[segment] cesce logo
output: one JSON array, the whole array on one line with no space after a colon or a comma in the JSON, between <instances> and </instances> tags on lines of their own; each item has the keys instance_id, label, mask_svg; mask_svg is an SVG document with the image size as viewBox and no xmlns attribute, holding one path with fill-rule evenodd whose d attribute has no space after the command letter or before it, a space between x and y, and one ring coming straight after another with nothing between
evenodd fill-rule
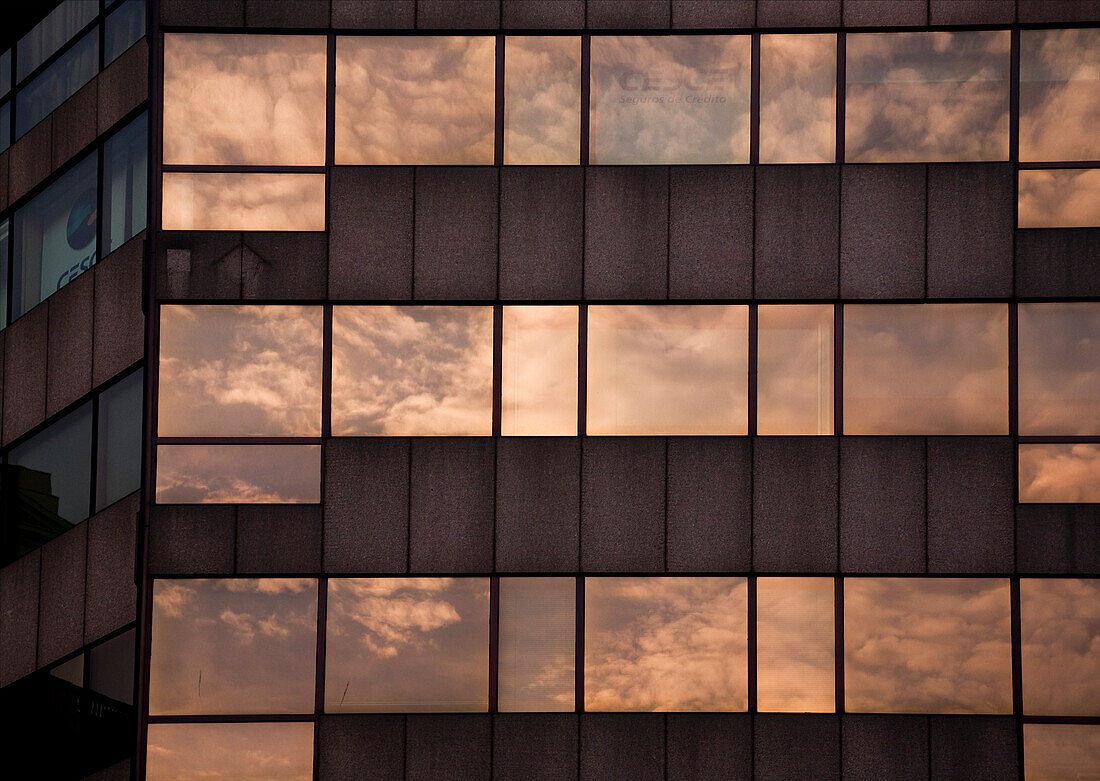
<instances>
[{"instance_id":1,"label":"cesce logo","mask_svg":"<svg viewBox=\"0 0 1100 781\"><path fill-rule=\"evenodd\" d=\"M692 91L726 91L732 72L728 69L717 69L683 70L663 69L647 71L632 70L620 72L616 77L622 91L676 91L682 88Z\"/></svg>"}]
</instances>

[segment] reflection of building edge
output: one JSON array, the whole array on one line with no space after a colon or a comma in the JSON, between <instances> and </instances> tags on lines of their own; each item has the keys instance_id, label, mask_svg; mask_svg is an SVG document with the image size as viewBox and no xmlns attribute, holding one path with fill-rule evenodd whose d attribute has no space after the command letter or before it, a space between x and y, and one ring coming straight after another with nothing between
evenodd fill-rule
<instances>
[{"instance_id":1,"label":"reflection of building edge","mask_svg":"<svg viewBox=\"0 0 1100 781\"><path fill-rule=\"evenodd\" d=\"M3 490L4 517L9 520L1 526L5 535L12 534L14 539L0 546L0 559L17 558L37 548L71 528L72 524L58 514L59 499L51 492L51 474L11 464L1 466L0 490ZM15 519L14 526L10 523L10 519Z\"/></svg>"}]
</instances>

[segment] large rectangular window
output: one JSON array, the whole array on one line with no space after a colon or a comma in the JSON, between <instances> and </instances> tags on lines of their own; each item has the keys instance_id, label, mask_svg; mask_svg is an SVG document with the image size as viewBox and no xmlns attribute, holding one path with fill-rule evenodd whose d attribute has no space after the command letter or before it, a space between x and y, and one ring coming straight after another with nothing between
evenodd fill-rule
<instances>
[{"instance_id":1,"label":"large rectangular window","mask_svg":"<svg viewBox=\"0 0 1100 781\"><path fill-rule=\"evenodd\" d=\"M1100 716L1100 579L1029 579L1020 580L1021 651L1024 714L1044 716Z\"/></svg>"},{"instance_id":2,"label":"large rectangular window","mask_svg":"<svg viewBox=\"0 0 1100 781\"><path fill-rule=\"evenodd\" d=\"M767 435L829 435L833 433L834 401L834 366L833 305L760 305L757 314L757 433Z\"/></svg>"},{"instance_id":3,"label":"large rectangular window","mask_svg":"<svg viewBox=\"0 0 1100 781\"><path fill-rule=\"evenodd\" d=\"M577 435L578 351L579 312L576 306L504 306L503 311L501 413L501 430L504 435Z\"/></svg>"},{"instance_id":4,"label":"large rectangular window","mask_svg":"<svg viewBox=\"0 0 1100 781\"><path fill-rule=\"evenodd\" d=\"M112 252L146 227L148 163L148 116L147 112L132 122L124 129L108 140L104 146L104 165L102 202L104 211L102 245L104 255Z\"/></svg>"},{"instance_id":5,"label":"large rectangular window","mask_svg":"<svg viewBox=\"0 0 1100 781\"><path fill-rule=\"evenodd\" d=\"M1100 90L1097 83L1100 69L1100 28L1025 30L1020 31L1020 94L1019 155L1022 162L1100 160L1100 135L1096 131L1100 116Z\"/></svg>"},{"instance_id":6,"label":"large rectangular window","mask_svg":"<svg viewBox=\"0 0 1100 781\"><path fill-rule=\"evenodd\" d=\"M314 724L310 723L289 722L279 723L245 723L158 723L149 725L146 767L146 781L176 781L204 779L232 781L254 778L276 779L280 781L313 781Z\"/></svg>"},{"instance_id":7,"label":"large rectangular window","mask_svg":"<svg viewBox=\"0 0 1100 781\"><path fill-rule=\"evenodd\" d=\"M834 580L830 578L790 577L762 577L757 579L757 700L760 712L834 712L835 708Z\"/></svg>"},{"instance_id":8,"label":"large rectangular window","mask_svg":"<svg viewBox=\"0 0 1100 781\"><path fill-rule=\"evenodd\" d=\"M1064 781L1068 779L1088 779L1096 777L1095 771L1100 765L1100 724L1023 724L1024 778L1028 781Z\"/></svg>"},{"instance_id":9,"label":"large rectangular window","mask_svg":"<svg viewBox=\"0 0 1100 781\"><path fill-rule=\"evenodd\" d=\"M1030 443L1018 445L1018 471L1019 501L1025 503L1100 503L1100 444L1080 443L1041 444Z\"/></svg>"},{"instance_id":10,"label":"large rectangular window","mask_svg":"<svg viewBox=\"0 0 1100 781\"><path fill-rule=\"evenodd\" d=\"M538 712L573 711L575 707L576 675L575 663L576 579L569 577L504 577L499 580L499 630L498 711L503 712Z\"/></svg>"},{"instance_id":11,"label":"large rectangular window","mask_svg":"<svg viewBox=\"0 0 1100 781\"><path fill-rule=\"evenodd\" d=\"M321 449L319 445L294 445L264 444L259 439L257 444L227 445L158 445L157 451L156 501L161 504L190 504L205 503L228 504L291 504L318 503L320 499L321 465Z\"/></svg>"},{"instance_id":12,"label":"large rectangular window","mask_svg":"<svg viewBox=\"0 0 1100 781\"><path fill-rule=\"evenodd\" d=\"M1100 169L1092 168L1071 169L1054 170L1020 170L1018 176L1018 212L1017 223L1019 228L1068 228L1100 226Z\"/></svg>"},{"instance_id":13,"label":"large rectangular window","mask_svg":"<svg viewBox=\"0 0 1100 781\"><path fill-rule=\"evenodd\" d=\"M505 39L504 164L578 164L580 160L581 110L581 44L578 36L509 36Z\"/></svg>"},{"instance_id":14,"label":"large rectangular window","mask_svg":"<svg viewBox=\"0 0 1100 781\"><path fill-rule=\"evenodd\" d=\"M1069 303L1026 303L1018 305L1018 379L1019 433L1023 435L1058 435L1079 436L1100 435L1100 302L1073 302Z\"/></svg>"},{"instance_id":15,"label":"large rectangular window","mask_svg":"<svg viewBox=\"0 0 1100 781\"><path fill-rule=\"evenodd\" d=\"M835 34L812 35L804 34L765 34L760 37L760 72L759 163L829 163L835 160L836 138L837 39Z\"/></svg>"},{"instance_id":16,"label":"large rectangular window","mask_svg":"<svg viewBox=\"0 0 1100 781\"><path fill-rule=\"evenodd\" d=\"M99 29L92 29L79 41L27 84L21 87L16 95L16 139L22 136L74 94L97 74L99 66Z\"/></svg>"},{"instance_id":17,"label":"large rectangular window","mask_svg":"<svg viewBox=\"0 0 1100 781\"><path fill-rule=\"evenodd\" d=\"M301 173L169 172L164 172L162 179L162 229L169 230L247 231L323 231L325 227L325 174Z\"/></svg>"},{"instance_id":18,"label":"large rectangular window","mask_svg":"<svg viewBox=\"0 0 1100 781\"><path fill-rule=\"evenodd\" d=\"M95 508L97 512L140 488L142 441L142 415L144 382L144 371L136 371L104 391L99 397Z\"/></svg>"}]
</instances>

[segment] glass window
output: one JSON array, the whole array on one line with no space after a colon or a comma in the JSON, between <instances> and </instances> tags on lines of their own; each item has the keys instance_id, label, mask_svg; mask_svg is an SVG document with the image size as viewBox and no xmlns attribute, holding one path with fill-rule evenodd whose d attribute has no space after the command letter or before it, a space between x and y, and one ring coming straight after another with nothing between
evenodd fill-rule
<instances>
[{"instance_id":1,"label":"glass window","mask_svg":"<svg viewBox=\"0 0 1100 781\"><path fill-rule=\"evenodd\" d=\"M833 307L829 305L760 305L757 312L758 340L757 373L757 430L760 435L829 435L833 434L834 400L834 366Z\"/></svg>"},{"instance_id":2,"label":"glass window","mask_svg":"<svg viewBox=\"0 0 1100 781\"><path fill-rule=\"evenodd\" d=\"M1023 503L1100 503L1100 445L1081 443L1067 444L1020 444L1018 452L1019 501Z\"/></svg>"},{"instance_id":3,"label":"glass window","mask_svg":"<svg viewBox=\"0 0 1100 781\"><path fill-rule=\"evenodd\" d=\"M948 434L991 435L1008 433L1008 307L1002 304L910 304L901 305L846 305L844 312L844 434Z\"/></svg>"},{"instance_id":4,"label":"glass window","mask_svg":"<svg viewBox=\"0 0 1100 781\"><path fill-rule=\"evenodd\" d=\"M320 499L320 445L280 445L246 444L242 445L162 445L157 447L157 471L156 502L164 504L218 503L222 504L245 503L276 504L318 503Z\"/></svg>"},{"instance_id":5,"label":"glass window","mask_svg":"<svg viewBox=\"0 0 1100 781\"><path fill-rule=\"evenodd\" d=\"M14 223L14 282L12 319L16 319L94 265L97 259L97 158L93 153L15 213Z\"/></svg>"},{"instance_id":6,"label":"glass window","mask_svg":"<svg viewBox=\"0 0 1100 781\"><path fill-rule=\"evenodd\" d=\"M325 712L484 712L488 710L489 667L489 578L331 578L328 583L325 695Z\"/></svg>"},{"instance_id":7,"label":"glass window","mask_svg":"<svg viewBox=\"0 0 1100 781\"><path fill-rule=\"evenodd\" d=\"M579 311L576 306L503 306L502 362L502 434L507 435L577 435Z\"/></svg>"},{"instance_id":8,"label":"glass window","mask_svg":"<svg viewBox=\"0 0 1100 781\"><path fill-rule=\"evenodd\" d=\"M1027 781L1064 781L1068 779L1084 779L1095 778L1096 767L1100 767L1100 725L1042 724L1023 724L1024 761L1024 776Z\"/></svg>"},{"instance_id":9,"label":"glass window","mask_svg":"<svg viewBox=\"0 0 1100 781\"><path fill-rule=\"evenodd\" d=\"M166 164L244 165L321 165L325 164L326 84L326 39L322 36L221 34L186 34L164 35L163 160Z\"/></svg>"},{"instance_id":10,"label":"glass window","mask_svg":"<svg viewBox=\"0 0 1100 781\"><path fill-rule=\"evenodd\" d=\"M334 435L491 435L493 399L493 307L435 306L338 306L333 309L332 342L332 431Z\"/></svg>"},{"instance_id":11,"label":"glass window","mask_svg":"<svg viewBox=\"0 0 1100 781\"><path fill-rule=\"evenodd\" d=\"M585 580L584 703L586 711L743 711L747 709L747 579L726 577L590 577Z\"/></svg>"},{"instance_id":12,"label":"glass window","mask_svg":"<svg viewBox=\"0 0 1100 781\"><path fill-rule=\"evenodd\" d=\"M696 164L749 162L750 65L750 35L603 36L591 38L591 84L590 161L595 164Z\"/></svg>"},{"instance_id":13,"label":"glass window","mask_svg":"<svg viewBox=\"0 0 1100 781\"><path fill-rule=\"evenodd\" d=\"M629 306L590 306L588 315L587 390L587 433L591 435L650 435L747 434L748 308L744 306L647 305Z\"/></svg>"},{"instance_id":14,"label":"glass window","mask_svg":"<svg viewBox=\"0 0 1100 781\"><path fill-rule=\"evenodd\" d=\"M16 93L16 138L20 137L58 107L98 73L99 67L99 42L98 29L92 29L70 49Z\"/></svg>"},{"instance_id":15,"label":"glass window","mask_svg":"<svg viewBox=\"0 0 1100 781\"><path fill-rule=\"evenodd\" d=\"M4 101L0 106L0 152L7 150L10 145L10 121L11 101Z\"/></svg>"},{"instance_id":16,"label":"glass window","mask_svg":"<svg viewBox=\"0 0 1100 781\"><path fill-rule=\"evenodd\" d=\"M162 175L162 228L167 230L292 231L321 231L325 229L325 174L241 173L213 172L192 173L166 172Z\"/></svg>"},{"instance_id":17,"label":"glass window","mask_svg":"<svg viewBox=\"0 0 1100 781\"><path fill-rule=\"evenodd\" d=\"M94 0L64 0L29 32L19 40L17 48L17 77L22 80L53 54L61 48L97 16L99 3Z\"/></svg>"},{"instance_id":18,"label":"glass window","mask_svg":"<svg viewBox=\"0 0 1100 781\"><path fill-rule=\"evenodd\" d=\"M104 66L108 65L116 59L134 43L145 36L145 0L125 0L106 18L104 34Z\"/></svg>"},{"instance_id":19,"label":"glass window","mask_svg":"<svg viewBox=\"0 0 1100 781\"><path fill-rule=\"evenodd\" d=\"M1100 226L1100 169L1062 169L1058 170L1019 170L1018 203L1018 228L1063 228Z\"/></svg>"},{"instance_id":20,"label":"glass window","mask_svg":"<svg viewBox=\"0 0 1100 781\"><path fill-rule=\"evenodd\" d=\"M198 723L149 724L146 769L146 781L197 781L201 779L223 779L233 781L248 778L261 778L279 781L311 781L313 774L314 725L310 723L234 723L230 724Z\"/></svg>"},{"instance_id":21,"label":"glass window","mask_svg":"<svg viewBox=\"0 0 1100 781\"><path fill-rule=\"evenodd\" d=\"M317 580L304 578L237 578L215 579L154 580L149 679L149 715L289 714L313 713L315 701L317 638Z\"/></svg>"},{"instance_id":22,"label":"glass window","mask_svg":"<svg viewBox=\"0 0 1100 781\"><path fill-rule=\"evenodd\" d=\"M1033 303L1018 305L1018 343L1019 433L1023 435L1100 435L1100 302L1073 303Z\"/></svg>"},{"instance_id":23,"label":"glass window","mask_svg":"<svg viewBox=\"0 0 1100 781\"><path fill-rule=\"evenodd\" d=\"M148 114L144 114L106 142L104 149L104 169L102 202L105 212L103 223L103 241L104 255L112 252L146 227L148 136Z\"/></svg>"},{"instance_id":24,"label":"glass window","mask_svg":"<svg viewBox=\"0 0 1100 781\"><path fill-rule=\"evenodd\" d=\"M5 95L11 90L11 48L0 53L0 97Z\"/></svg>"},{"instance_id":25,"label":"glass window","mask_svg":"<svg viewBox=\"0 0 1100 781\"><path fill-rule=\"evenodd\" d=\"M847 712L982 714L1011 714L1012 702L1009 580L996 578L884 578L846 578L844 586L845 704Z\"/></svg>"},{"instance_id":26,"label":"glass window","mask_svg":"<svg viewBox=\"0 0 1100 781\"><path fill-rule=\"evenodd\" d=\"M143 371L139 370L104 391L100 396L99 405L96 507L97 512L140 488L142 436Z\"/></svg>"},{"instance_id":27,"label":"glass window","mask_svg":"<svg viewBox=\"0 0 1100 781\"><path fill-rule=\"evenodd\" d=\"M504 577L499 580L499 640L498 709L502 712L572 712L575 708L576 675L575 671L576 579L568 577Z\"/></svg>"},{"instance_id":28,"label":"glass window","mask_svg":"<svg viewBox=\"0 0 1100 781\"><path fill-rule=\"evenodd\" d=\"M580 163L581 103L580 37L574 36L508 36L506 40L504 118L504 163L509 164L576 164Z\"/></svg>"},{"instance_id":29,"label":"glass window","mask_svg":"<svg viewBox=\"0 0 1100 781\"><path fill-rule=\"evenodd\" d=\"M1010 32L1002 31L956 31L848 34L846 41L845 156L846 162L1007 161L1009 157Z\"/></svg>"},{"instance_id":30,"label":"glass window","mask_svg":"<svg viewBox=\"0 0 1100 781\"><path fill-rule=\"evenodd\" d=\"M1067 161L1100 159L1100 142L1095 131L1100 122L1100 28L1023 30L1020 34L1020 97L1019 156L1022 161Z\"/></svg>"},{"instance_id":31,"label":"glass window","mask_svg":"<svg viewBox=\"0 0 1100 781\"><path fill-rule=\"evenodd\" d=\"M1024 714L1048 716L1100 716L1100 580L1072 579L1026 579L1020 579L1023 706Z\"/></svg>"},{"instance_id":32,"label":"glass window","mask_svg":"<svg viewBox=\"0 0 1100 781\"><path fill-rule=\"evenodd\" d=\"M85 661L84 654L82 653L69 660L56 665L48 670L49 676L50 675L70 683L79 688L83 688L84 684L84 665Z\"/></svg>"},{"instance_id":33,"label":"glass window","mask_svg":"<svg viewBox=\"0 0 1100 781\"><path fill-rule=\"evenodd\" d=\"M321 436L323 311L321 306L201 305L167 305L161 307L158 430L159 436Z\"/></svg>"},{"instance_id":34,"label":"glass window","mask_svg":"<svg viewBox=\"0 0 1100 781\"><path fill-rule=\"evenodd\" d=\"M760 37L760 146L759 157L761 163L831 163L835 160L836 140L836 73L837 40L835 35L787 34L765 35Z\"/></svg>"},{"instance_id":35,"label":"glass window","mask_svg":"<svg viewBox=\"0 0 1100 781\"><path fill-rule=\"evenodd\" d=\"M136 630L132 629L91 648L89 655L89 688L110 699L128 705L133 705L135 658L135 638Z\"/></svg>"},{"instance_id":36,"label":"glass window","mask_svg":"<svg viewBox=\"0 0 1100 781\"><path fill-rule=\"evenodd\" d=\"M762 712L834 712L835 706L834 579L821 577L760 577L757 581L757 661L758 710Z\"/></svg>"},{"instance_id":37,"label":"glass window","mask_svg":"<svg viewBox=\"0 0 1100 781\"><path fill-rule=\"evenodd\" d=\"M493 164L495 151L495 39L490 36L370 36L336 37L335 163L340 164L406 164L410 165Z\"/></svg>"}]
</instances>

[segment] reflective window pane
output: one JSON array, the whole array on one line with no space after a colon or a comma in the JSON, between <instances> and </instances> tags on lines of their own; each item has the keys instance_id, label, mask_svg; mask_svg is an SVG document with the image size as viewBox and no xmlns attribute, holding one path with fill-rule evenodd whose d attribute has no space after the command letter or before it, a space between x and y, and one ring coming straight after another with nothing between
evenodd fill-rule
<instances>
[{"instance_id":1,"label":"reflective window pane","mask_svg":"<svg viewBox=\"0 0 1100 781\"><path fill-rule=\"evenodd\" d=\"M312 723L239 723L227 724L195 723L151 724L148 729L146 781L205 781L212 779L238 781L242 779L261 778L273 781L311 781L313 774L314 727Z\"/></svg>"},{"instance_id":2,"label":"reflective window pane","mask_svg":"<svg viewBox=\"0 0 1100 781\"><path fill-rule=\"evenodd\" d=\"M133 706L134 685L136 629L131 629L91 648L89 652L89 688L111 700Z\"/></svg>"},{"instance_id":3,"label":"reflective window pane","mask_svg":"<svg viewBox=\"0 0 1100 781\"><path fill-rule=\"evenodd\" d=\"M1028 781L1066 781L1072 779L1096 779L1096 768L1100 767L1100 725L1040 724L1023 724L1024 778Z\"/></svg>"},{"instance_id":4,"label":"reflective window pane","mask_svg":"<svg viewBox=\"0 0 1100 781\"><path fill-rule=\"evenodd\" d=\"M1019 501L1026 503L1100 503L1100 445L1082 443L1068 444L1020 444L1018 450Z\"/></svg>"},{"instance_id":5,"label":"reflective window pane","mask_svg":"<svg viewBox=\"0 0 1100 781\"><path fill-rule=\"evenodd\" d=\"M588 711L743 711L747 709L747 585L746 578L719 577L588 577L585 582L584 707Z\"/></svg>"},{"instance_id":6,"label":"reflective window pane","mask_svg":"<svg viewBox=\"0 0 1100 781\"><path fill-rule=\"evenodd\" d=\"M577 435L578 382L578 344L579 312L576 306L503 306L502 362L502 434L507 435Z\"/></svg>"},{"instance_id":7,"label":"reflective window pane","mask_svg":"<svg viewBox=\"0 0 1100 781\"><path fill-rule=\"evenodd\" d=\"M1026 303L1018 305L1018 341L1019 433L1023 435L1100 435L1100 302L1074 303Z\"/></svg>"},{"instance_id":8,"label":"reflective window pane","mask_svg":"<svg viewBox=\"0 0 1100 781\"><path fill-rule=\"evenodd\" d=\"M746 306L666 305L616 306L590 306L588 315L587 390L587 433L591 435L650 435L747 434L748 310Z\"/></svg>"},{"instance_id":9,"label":"reflective window pane","mask_svg":"<svg viewBox=\"0 0 1100 781\"><path fill-rule=\"evenodd\" d=\"M11 101L6 101L0 104L0 152L7 150L10 144L10 121Z\"/></svg>"},{"instance_id":10,"label":"reflective window pane","mask_svg":"<svg viewBox=\"0 0 1100 781\"><path fill-rule=\"evenodd\" d=\"M16 213L14 223L14 264L13 319L18 318L95 264L97 257L97 160L94 153L81 162Z\"/></svg>"},{"instance_id":11,"label":"reflective window pane","mask_svg":"<svg viewBox=\"0 0 1100 781\"><path fill-rule=\"evenodd\" d=\"M332 406L332 431L334 435L492 435L493 307L431 306L338 306L333 309Z\"/></svg>"},{"instance_id":12,"label":"reflective window pane","mask_svg":"<svg viewBox=\"0 0 1100 781\"><path fill-rule=\"evenodd\" d=\"M1008 306L1001 304L907 304L903 305L846 305L844 312L844 434L987 434L1008 434Z\"/></svg>"},{"instance_id":13,"label":"reflective window pane","mask_svg":"<svg viewBox=\"0 0 1100 781\"><path fill-rule=\"evenodd\" d=\"M615 36L599 35L591 40L591 86L590 161L595 164L674 164L749 163L750 63L750 35Z\"/></svg>"},{"instance_id":14,"label":"reflective window pane","mask_svg":"<svg viewBox=\"0 0 1100 781\"><path fill-rule=\"evenodd\" d=\"M145 35L145 0L124 0L106 19L104 31L104 64L109 64Z\"/></svg>"},{"instance_id":15,"label":"reflective window pane","mask_svg":"<svg viewBox=\"0 0 1100 781\"><path fill-rule=\"evenodd\" d=\"M99 57L99 38L97 29L92 29L78 42L16 93L16 138L21 137L58 107L98 73Z\"/></svg>"},{"instance_id":16,"label":"reflective window pane","mask_svg":"<svg viewBox=\"0 0 1100 781\"><path fill-rule=\"evenodd\" d=\"M1018 205L1018 227L1023 228L1060 228L1100 226L1100 169L1063 169L1059 170L1019 170Z\"/></svg>"},{"instance_id":17,"label":"reflective window pane","mask_svg":"<svg viewBox=\"0 0 1100 781\"><path fill-rule=\"evenodd\" d=\"M835 708L834 578L762 577L757 579L757 663L758 709L762 712L834 712Z\"/></svg>"},{"instance_id":18,"label":"reflective window pane","mask_svg":"<svg viewBox=\"0 0 1100 781\"><path fill-rule=\"evenodd\" d=\"M326 73L326 39L322 36L218 34L165 34L164 38L163 159L165 164L294 165L323 165L325 161Z\"/></svg>"},{"instance_id":19,"label":"reflective window pane","mask_svg":"<svg viewBox=\"0 0 1100 781\"><path fill-rule=\"evenodd\" d=\"M183 504L206 503L235 504L248 503L275 504L314 503L320 502L320 445L277 445L247 444L243 445L162 445L157 447L156 502L163 504Z\"/></svg>"},{"instance_id":20,"label":"reflective window pane","mask_svg":"<svg viewBox=\"0 0 1100 781\"><path fill-rule=\"evenodd\" d=\"M80 687L84 687L84 665L85 661L84 654L80 654L67 661L60 663L49 669L48 674L72 684L73 686Z\"/></svg>"},{"instance_id":21,"label":"reflective window pane","mask_svg":"<svg viewBox=\"0 0 1100 781\"><path fill-rule=\"evenodd\" d=\"M963 714L967 713L1006 714L1012 712L1009 586L1008 579L982 578L886 578L845 578L844 589L845 705L847 712Z\"/></svg>"},{"instance_id":22,"label":"reflective window pane","mask_svg":"<svg viewBox=\"0 0 1100 781\"><path fill-rule=\"evenodd\" d=\"M186 715L314 713L316 678L317 580L301 578L237 578L215 579L154 580L149 677L149 711L151 715Z\"/></svg>"},{"instance_id":23,"label":"reflective window pane","mask_svg":"<svg viewBox=\"0 0 1100 781\"><path fill-rule=\"evenodd\" d=\"M17 77L22 80L59 49L97 16L99 8L96 0L64 0L30 31L19 40L17 47Z\"/></svg>"},{"instance_id":24,"label":"reflective window pane","mask_svg":"<svg viewBox=\"0 0 1100 781\"><path fill-rule=\"evenodd\" d=\"M1020 34L1020 97L1019 156L1022 161L1068 161L1100 159L1100 141L1096 129L1100 124L1100 28L1023 30Z\"/></svg>"},{"instance_id":25,"label":"reflective window pane","mask_svg":"<svg viewBox=\"0 0 1100 781\"><path fill-rule=\"evenodd\" d=\"M834 368L833 307L829 305L762 305L758 307L757 402L757 431L763 435L829 435L833 434L834 400Z\"/></svg>"},{"instance_id":26,"label":"reflective window pane","mask_svg":"<svg viewBox=\"0 0 1100 781\"><path fill-rule=\"evenodd\" d=\"M325 712L483 712L488 710L489 662L489 578L333 578L328 581Z\"/></svg>"},{"instance_id":27,"label":"reflective window pane","mask_svg":"<svg viewBox=\"0 0 1100 781\"><path fill-rule=\"evenodd\" d=\"M1024 713L1030 715L1065 716L1100 716L1100 579L1024 579L1020 583L1022 681Z\"/></svg>"},{"instance_id":28,"label":"reflective window pane","mask_svg":"<svg viewBox=\"0 0 1100 781\"><path fill-rule=\"evenodd\" d=\"M504 117L504 163L509 164L579 164L580 150L581 100L580 38L576 36L507 36L506 41Z\"/></svg>"},{"instance_id":29,"label":"reflective window pane","mask_svg":"<svg viewBox=\"0 0 1100 781\"><path fill-rule=\"evenodd\" d=\"M169 305L161 306L158 431L161 436L319 436L321 432L323 311L321 306L201 306Z\"/></svg>"},{"instance_id":30,"label":"reflective window pane","mask_svg":"<svg viewBox=\"0 0 1100 781\"><path fill-rule=\"evenodd\" d=\"M800 34L765 34L760 37L760 157L760 163L830 163L834 161L836 148L836 73L837 37L833 34L822 35Z\"/></svg>"},{"instance_id":31,"label":"reflective window pane","mask_svg":"<svg viewBox=\"0 0 1100 781\"><path fill-rule=\"evenodd\" d=\"M0 98L5 95L11 90L11 70L12 50L8 49L0 53Z\"/></svg>"},{"instance_id":32,"label":"reflective window pane","mask_svg":"<svg viewBox=\"0 0 1100 781\"><path fill-rule=\"evenodd\" d=\"M98 420L96 512L140 488L141 460L143 389L144 372L139 370L102 392L99 402Z\"/></svg>"},{"instance_id":33,"label":"reflective window pane","mask_svg":"<svg viewBox=\"0 0 1100 781\"><path fill-rule=\"evenodd\" d=\"M1010 32L1006 31L957 31L848 34L846 41L845 155L846 162L990 161L1008 160Z\"/></svg>"},{"instance_id":34,"label":"reflective window pane","mask_svg":"<svg viewBox=\"0 0 1100 781\"><path fill-rule=\"evenodd\" d=\"M321 231L325 229L325 174L238 173L191 173L165 172L162 176L162 228L167 230L296 231Z\"/></svg>"},{"instance_id":35,"label":"reflective window pane","mask_svg":"<svg viewBox=\"0 0 1100 781\"><path fill-rule=\"evenodd\" d=\"M576 579L569 577L502 577L499 582L499 646L498 709L502 712L538 712L573 711L575 707L576 675L575 666Z\"/></svg>"},{"instance_id":36,"label":"reflective window pane","mask_svg":"<svg viewBox=\"0 0 1100 781\"><path fill-rule=\"evenodd\" d=\"M340 164L406 164L410 165L493 164L495 151L495 39L490 36L421 36L373 36L337 37L336 46L335 163Z\"/></svg>"},{"instance_id":37,"label":"reflective window pane","mask_svg":"<svg viewBox=\"0 0 1100 781\"><path fill-rule=\"evenodd\" d=\"M103 223L103 241L104 255L112 252L146 227L147 175L148 114L144 114L106 142L104 149L104 167L102 200L105 213Z\"/></svg>"}]
</instances>

